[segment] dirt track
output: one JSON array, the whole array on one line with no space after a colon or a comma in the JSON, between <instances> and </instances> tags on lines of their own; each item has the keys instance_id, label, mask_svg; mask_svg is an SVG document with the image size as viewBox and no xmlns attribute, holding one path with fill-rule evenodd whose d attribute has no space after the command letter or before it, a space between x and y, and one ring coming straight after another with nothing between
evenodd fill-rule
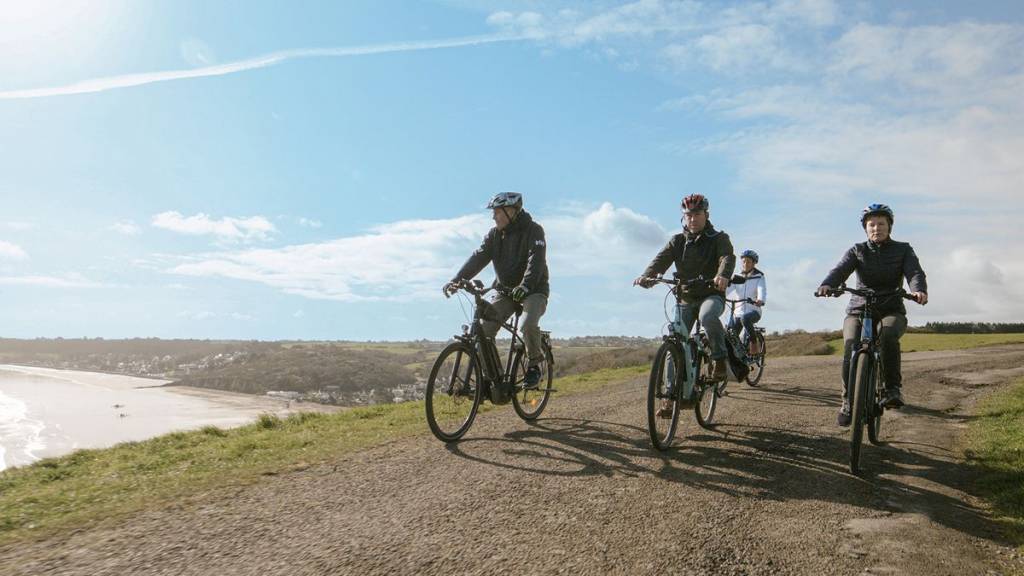
<instances>
[{"instance_id":1,"label":"dirt track","mask_svg":"<svg viewBox=\"0 0 1024 576\"><path fill-rule=\"evenodd\" d=\"M447 448L427 434L356 454L335 465L272 477L255 487L208 495L180 507L140 514L121 522L35 544L0 549L0 575L257 574L261 575L437 573L450 574L901 574L916 575L1009 574L1024 567L971 494L972 476L960 460L957 443L977 396L1024 373L1024 346L1003 346L960 352L905 354L905 394L912 405L886 421L884 447L865 446L862 478L847 474L848 433L836 427L838 358L790 358L771 361L760 390L734 384L718 410L716 431L698 429L691 412L683 417L679 448L662 455L651 450L643 419L644 381L634 380L591 394L555 399L535 426L518 421L510 407L480 417L464 441Z\"/></svg>"}]
</instances>

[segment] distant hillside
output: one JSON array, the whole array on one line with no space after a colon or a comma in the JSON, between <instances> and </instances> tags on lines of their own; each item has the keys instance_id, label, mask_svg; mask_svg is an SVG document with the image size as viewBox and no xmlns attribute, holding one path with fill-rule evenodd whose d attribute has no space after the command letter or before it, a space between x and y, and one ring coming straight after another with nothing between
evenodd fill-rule
<instances>
[{"instance_id":1,"label":"distant hillside","mask_svg":"<svg viewBox=\"0 0 1024 576\"><path fill-rule=\"evenodd\" d=\"M116 340L92 339L46 339L28 340L0 339L0 363L21 364L57 368L99 371L170 379L176 384L255 394L278 393L286 397L350 406L421 399L429 371L443 342L276 342L141 339ZM656 338L592 336L554 340L556 377L649 363L662 339ZM831 354L835 349L829 340L839 337L839 332L792 332L768 336L769 356ZM507 348L508 340L498 342L503 355Z\"/></svg>"}]
</instances>

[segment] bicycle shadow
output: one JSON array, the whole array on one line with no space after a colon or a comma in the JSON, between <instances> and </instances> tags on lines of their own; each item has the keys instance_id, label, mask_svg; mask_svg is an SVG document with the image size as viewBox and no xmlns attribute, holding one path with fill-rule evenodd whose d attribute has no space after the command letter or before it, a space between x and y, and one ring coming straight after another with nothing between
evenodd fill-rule
<instances>
[{"instance_id":1,"label":"bicycle shadow","mask_svg":"<svg viewBox=\"0 0 1024 576\"><path fill-rule=\"evenodd\" d=\"M922 514L938 524L1004 545L1012 544L999 524L942 489L957 489L972 494L971 471L952 459L938 458L901 445L863 446L861 477L848 473L849 442L846 436L797 432L774 427L722 423L713 430L700 429L691 421L682 421L676 447L663 453L652 449L645 427L619 422L569 418L552 418L532 423L525 429L508 432L500 437L475 438L447 446L451 454L477 462L526 473L580 478L623 476L629 478L648 476L732 497L774 501L826 501L865 509L865 515L881 510ZM492 457L495 442L508 444L498 451L500 458Z\"/></svg>"}]
</instances>

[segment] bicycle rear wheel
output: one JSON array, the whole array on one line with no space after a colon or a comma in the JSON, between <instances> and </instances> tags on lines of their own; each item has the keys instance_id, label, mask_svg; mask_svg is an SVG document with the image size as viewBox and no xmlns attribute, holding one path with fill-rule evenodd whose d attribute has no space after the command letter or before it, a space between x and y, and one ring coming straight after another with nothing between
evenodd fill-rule
<instances>
[{"instance_id":1,"label":"bicycle rear wheel","mask_svg":"<svg viewBox=\"0 0 1024 576\"><path fill-rule=\"evenodd\" d=\"M750 366L750 370L746 378L746 382L749 386L754 387L758 386L760 380L764 369L766 354L766 345L763 333L759 330L755 330L753 336L758 353L754 355L754 364Z\"/></svg>"},{"instance_id":2,"label":"bicycle rear wheel","mask_svg":"<svg viewBox=\"0 0 1024 576\"><path fill-rule=\"evenodd\" d=\"M464 342L453 342L444 348L433 365L428 381L425 400L427 421L432 432L440 441L451 442L460 439L469 429L477 413L481 399L481 373L475 350Z\"/></svg>"},{"instance_id":3,"label":"bicycle rear wheel","mask_svg":"<svg viewBox=\"0 0 1024 576\"><path fill-rule=\"evenodd\" d=\"M869 399L867 395L871 384L871 359L868 353L863 352L856 354L854 372L854 384L852 401L850 469L853 474L858 474L860 470L860 461L862 442Z\"/></svg>"},{"instance_id":4,"label":"bicycle rear wheel","mask_svg":"<svg viewBox=\"0 0 1024 576\"><path fill-rule=\"evenodd\" d=\"M722 384L714 382L713 373L713 363L706 351L702 354L698 354L695 346L690 350L696 359L695 373L698 379L696 387L698 397L694 407L697 421L700 426L707 429L712 428L716 407L721 394Z\"/></svg>"},{"instance_id":5,"label":"bicycle rear wheel","mask_svg":"<svg viewBox=\"0 0 1024 576\"><path fill-rule=\"evenodd\" d=\"M512 377L514 384L513 406L516 413L524 420L529 421L538 418L546 406L551 395L553 374L553 355L549 345L544 345L544 359L538 366L541 372L541 381L535 386L526 386L525 381L525 375L527 368L526 353L522 350L517 351L512 370Z\"/></svg>"},{"instance_id":6,"label":"bicycle rear wheel","mask_svg":"<svg viewBox=\"0 0 1024 576\"><path fill-rule=\"evenodd\" d=\"M655 448L662 451L667 450L673 441L679 419L679 401L681 390L681 371L684 366L684 357L682 349L673 341L665 341L657 351L652 365L647 394L647 418L650 437ZM669 413L663 416L658 413L664 403Z\"/></svg>"}]
</instances>

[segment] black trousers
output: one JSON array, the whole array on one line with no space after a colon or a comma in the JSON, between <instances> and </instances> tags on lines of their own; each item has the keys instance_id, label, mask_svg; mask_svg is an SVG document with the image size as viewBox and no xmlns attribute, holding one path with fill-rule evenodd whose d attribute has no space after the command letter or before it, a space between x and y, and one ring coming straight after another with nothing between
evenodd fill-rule
<instances>
[{"instance_id":1,"label":"black trousers","mask_svg":"<svg viewBox=\"0 0 1024 576\"><path fill-rule=\"evenodd\" d=\"M884 375L887 388L899 388L901 384L901 356L899 340L906 331L907 320L904 314L894 313L875 320L875 329L880 330L879 339ZM842 371L842 379L844 387L843 394L844 399L848 398L849 382L849 376L853 352L860 341L862 323L859 315L848 315L844 321L843 331L844 343L844 357Z\"/></svg>"}]
</instances>

